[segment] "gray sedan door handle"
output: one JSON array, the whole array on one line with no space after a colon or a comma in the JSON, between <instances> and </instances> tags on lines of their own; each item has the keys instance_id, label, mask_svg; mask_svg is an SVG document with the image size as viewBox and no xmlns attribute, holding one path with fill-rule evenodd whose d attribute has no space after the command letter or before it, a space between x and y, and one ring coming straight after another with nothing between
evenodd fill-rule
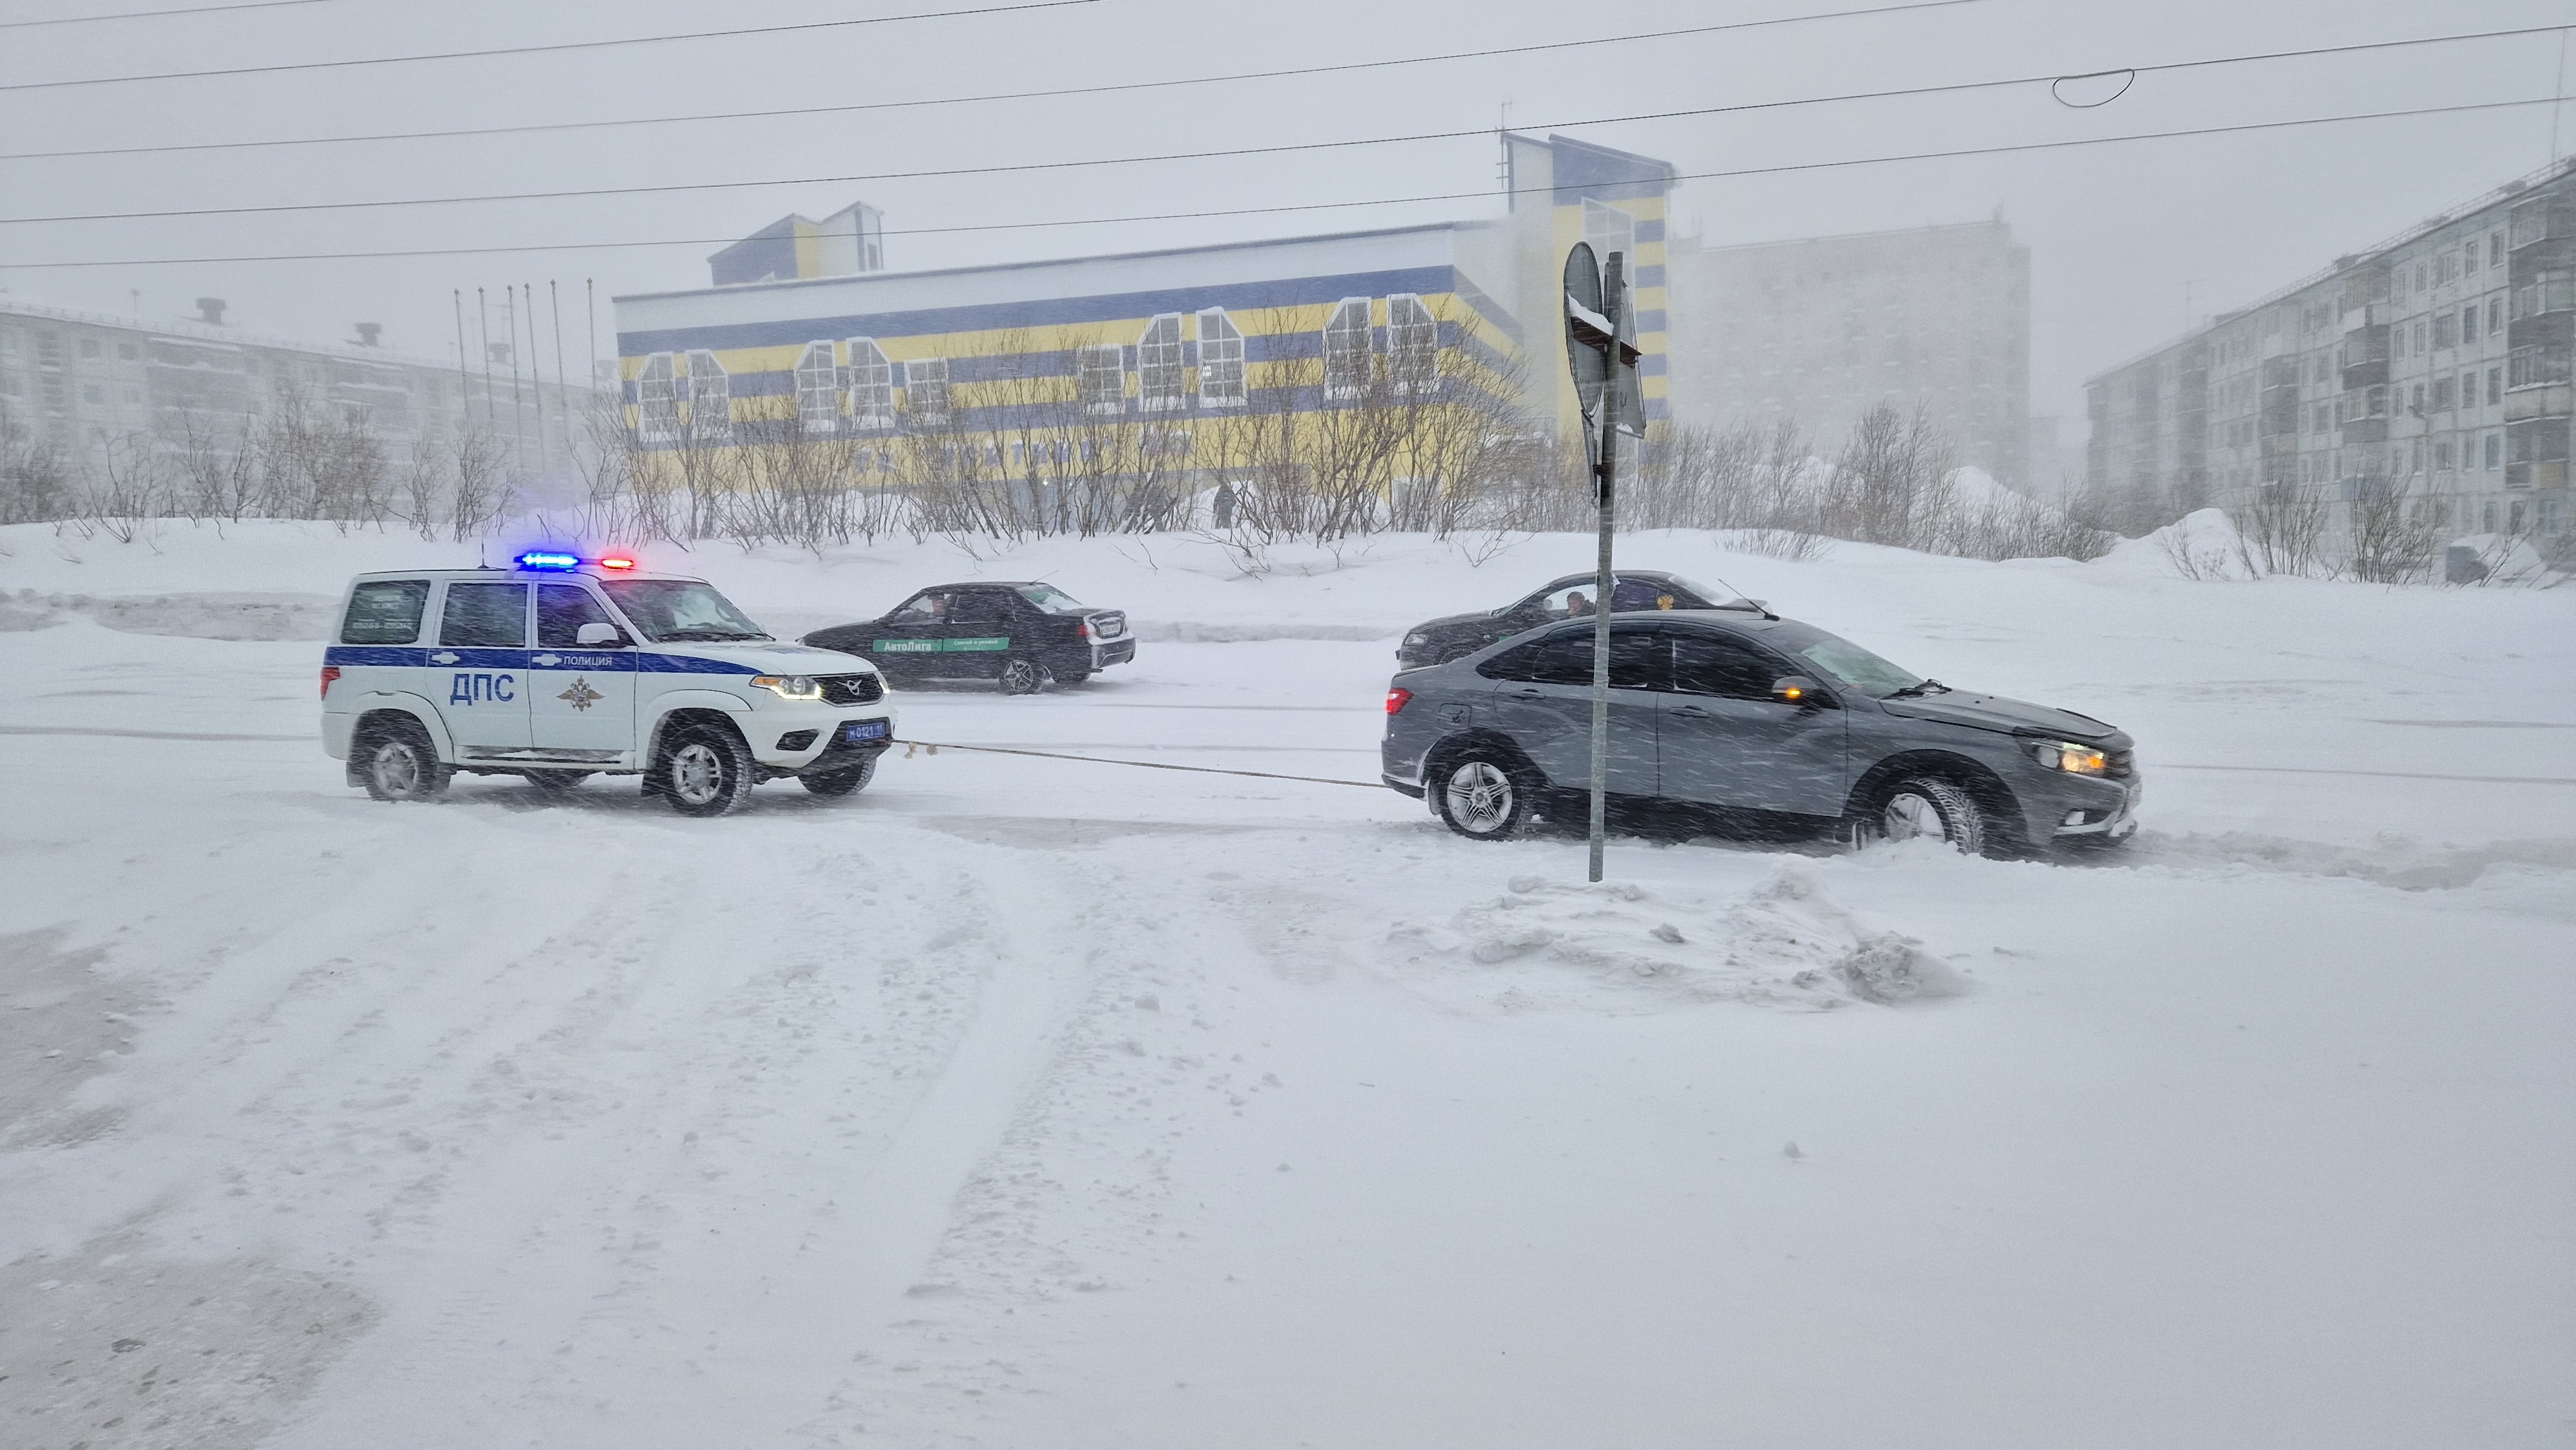
<instances>
[{"instance_id":1,"label":"gray sedan door handle","mask_svg":"<svg viewBox=\"0 0 2576 1450\"><path fill-rule=\"evenodd\" d=\"M1713 718L1711 712L1695 705L1676 706L1675 713L1682 716L1697 718Z\"/></svg>"},{"instance_id":2,"label":"gray sedan door handle","mask_svg":"<svg viewBox=\"0 0 2576 1450\"><path fill-rule=\"evenodd\" d=\"M1545 698L1545 693L1536 689L1524 688L1512 692L1515 698L1526 699L1540 699Z\"/></svg>"}]
</instances>

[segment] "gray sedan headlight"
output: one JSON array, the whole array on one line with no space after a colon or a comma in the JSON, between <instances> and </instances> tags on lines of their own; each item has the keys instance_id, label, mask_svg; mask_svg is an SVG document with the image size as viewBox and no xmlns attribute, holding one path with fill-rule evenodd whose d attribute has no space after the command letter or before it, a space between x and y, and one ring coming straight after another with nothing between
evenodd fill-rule
<instances>
[{"instance_id":1,"label":"gray sedan headlight","mask_svg":"<svg viewBox=\"0 0 2576 1450\"><path fill-rule=\"evenodd\" d=\"M1404 640L1404 644L1409 647L1425 645L1431 640L1427 632L1415 631L1408 634Z\"/></svg>"},{"instance_id":2,"label":"gray sedan headlight","mask_svg":"<svg viewBox=\"0 0 2576 1450\"><path fill-rule=\"evenodd\" d=\"M2100 749L2068 742L2043 740L2026 742L2026 746L2038 763L2048 768L2082 775L2102 775L2107 769L2107 756Z\"/></svg>"}]
</instances>

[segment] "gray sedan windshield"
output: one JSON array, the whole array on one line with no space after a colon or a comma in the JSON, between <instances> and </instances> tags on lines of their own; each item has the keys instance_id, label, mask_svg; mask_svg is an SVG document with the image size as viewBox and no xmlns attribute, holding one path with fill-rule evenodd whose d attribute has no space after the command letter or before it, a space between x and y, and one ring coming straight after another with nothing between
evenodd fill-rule
<instances>
[{"instance_id":1,"label":"gray sedan windshield","mask_svg":"<svg viewBox=\"0 0 2576 1450\"><path fill-rule=\"evenodd\" d=\"M708 584L692 581L660 580L604 580L603 587L640 633L653 642L701 641L705 642L758 641L772 638Z\"/></svg>"},{"instance_id":2,"label":"gray sedan windshield","mask_svg":"<svg viewBox=\"0 0 2576 1450\"><path fill-rule=\"evenodd\" d=\"M1825 636L1799 650L1797 654L1836 681L1873 698L1881 698L1922 683L1920 678L1863 648L1833 636Z\"/></svg>"}]
</instances>

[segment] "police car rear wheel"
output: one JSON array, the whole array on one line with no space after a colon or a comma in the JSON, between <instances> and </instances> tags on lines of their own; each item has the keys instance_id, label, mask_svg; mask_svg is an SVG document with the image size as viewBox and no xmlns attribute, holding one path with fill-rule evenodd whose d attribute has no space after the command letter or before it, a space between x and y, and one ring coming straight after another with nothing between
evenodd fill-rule
<instances>
[{"instance_id":1,"label":"police car rear wheel","mask_svg":"<svg viewBox=\"0 0 2576 1450\"><path fill-rule=\"evenodd\" d=\"M1053 683L1053 677L1047 666L1038 661L1024 657L1016 657L1006 661L1001 671L1000 682L1002 693L1009 695L1031 694Z\"/></svg>"},{"instance_id":2,"label":"police car rear wheel","mask_svg":"<svg viewBox=\"0 0 2576 1450\"><path fill-rule=\"evenodd\" d=\"M393 726L371 737L366 744L364 778L368 794L375 800L391 802L432 800L445 792L453 772L439 761L425 734L415 727Z\"/></svg>"},{"instance_id":3,"label":"police car rear wheel","mask_svg":"<svg viewBox=\"0 0 2576 1450\"><path fill-rule=\"evenodd\" d=\"M731 732L701 727L678 734L664 747L654 774L659 793L675 811L692 816L718 816L738 808L748 796L755 775L748 748Z\"/></svg>"}]
</instances>

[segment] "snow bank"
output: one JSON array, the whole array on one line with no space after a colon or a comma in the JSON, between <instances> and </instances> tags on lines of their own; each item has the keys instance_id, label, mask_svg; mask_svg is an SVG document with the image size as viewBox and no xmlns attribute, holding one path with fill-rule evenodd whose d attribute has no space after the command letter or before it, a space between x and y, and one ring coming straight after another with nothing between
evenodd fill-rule
<instances>
[{"instance_id":1,"label":"snow bank","mask_svg":"<svg viewBox=\"0 0 2576 1450\"><path fill-rule=\"evenodd\" d=\"M2137 539L2122 540L2099 562L2108 567L2131 573L2204 580L2247 579L2262 577L2252 564L2252 552L2230 518L2219 508L2203 508Z\"/></svg>"},{"instance_id":2,"label":"snow bank","mask_svg":"<svg viewBox=\"0 0 2576 1450\"><path fill-rule=\"evenodd\" d=\"M1387 940L1404 961L1474 988L1504 1009L1585 1008L1631 1011L1647 1006L1732 1001L1791 1009L1828 1010L1862 1002L1888 1004L1960 994L1966 982L1909 936L1869 929L1828 895L1811 867L1785 862L1753 889L1730 897L1631 882L1567 883L1534 876L1515 877L1505 894L1460 910L1446 927L1399 924Z\"/></svg>"}]
</instances>

